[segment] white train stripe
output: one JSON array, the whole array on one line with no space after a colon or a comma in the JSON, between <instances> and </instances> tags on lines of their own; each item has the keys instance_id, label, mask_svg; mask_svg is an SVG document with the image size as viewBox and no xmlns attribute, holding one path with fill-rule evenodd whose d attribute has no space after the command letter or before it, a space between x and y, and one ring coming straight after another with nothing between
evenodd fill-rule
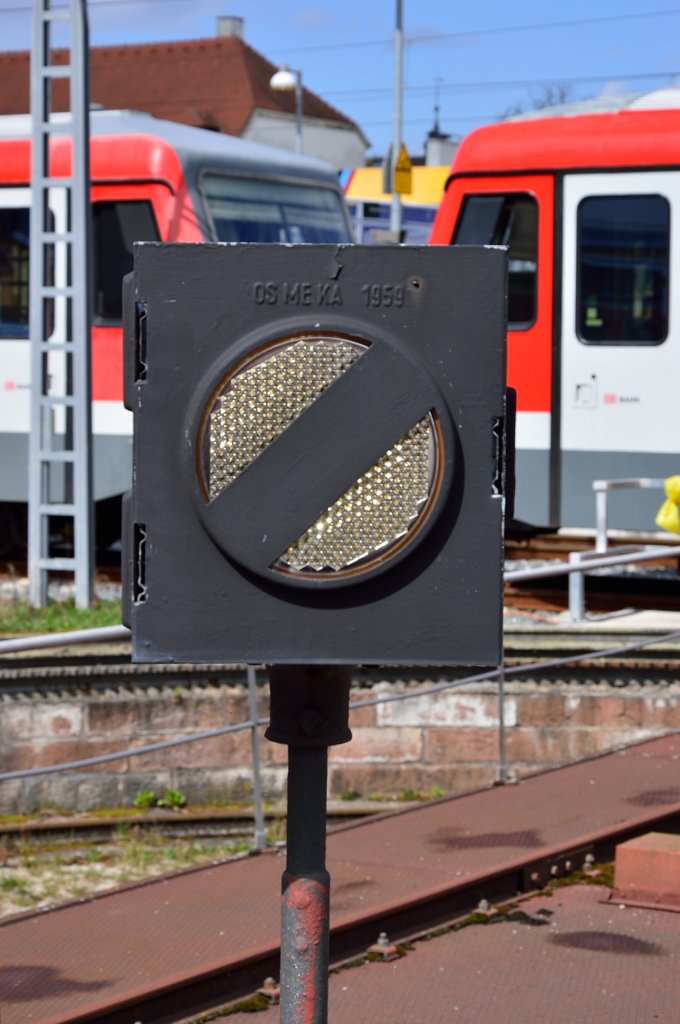
<instances>
[{"instance_id":1,"label":"white train stripe","mask_svg":"<svg viewBox=\"0 0 680 1024\"><path fill-rule=\"evenodd\" d=\"M550 429L551 417L549 412L518 412L516 427L516 448L527 450L550 450Z\"/></svg>"}]
</instances>

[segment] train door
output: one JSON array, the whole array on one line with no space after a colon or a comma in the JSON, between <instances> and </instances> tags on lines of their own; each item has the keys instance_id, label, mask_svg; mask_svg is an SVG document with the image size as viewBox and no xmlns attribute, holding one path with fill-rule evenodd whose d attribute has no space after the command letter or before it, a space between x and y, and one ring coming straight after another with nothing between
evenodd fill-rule
<instances>
[{"instance_id":1,"label":"train door","mask_svg":"<svg viewBox=\"0 0 680 1024\"><path fill-rule=\"evenodd\" d=\"M0 441L3 453L3 470L0 488L0 501L25 502L27 493L28 434L30 425L30 390L29 297L30 187L8 187L0 189L0 388L2 395L0 406ZM47 247L45 272L47 283L62 287L66 285L67 271L65 247L62 241ZM57 342L65 336L67 307L62 299L50 299L46 315L50 339ZM50 229L62 234L66 229L66 195L63 187L49 190ZM48 379L57 393L63 387L65 368L64 353L57 352L49 354ZM55 421L54 429L57 434L66 426ZM63 410L55 410L54 417L63 416Z\"/></svg>"},{"instance_id":2,"label":"train door","mask_svg":"<svg viewBox=\"0 0 680 1024\"><path fill-rule=\"evenodd\" d=\"M508 383L517 390L516 479L515 518L542 527L555 525L556 511L553 492L555 454L552 444L553 431L552 406L554 189L554 177L548 174L533 174L509 176L499 174L486 177L455 178L450 182L435 222L431 239L432 244L508 245L508 324L507 347Z\"/></svg>"},{"instance_id":3,"label":"train door","mask_svg":"<svg viewBox=\"0 0 680 1024\"><path fill-rule=\"evenodd\" d=\"M563 214L560 422L561 441L560 520L564 526L594 524L593 480L635 477L661 477L680 472L680 435L677 412L680 402L680 242L677 229L671 230L680 216L680 174L672 171L633 172L567 175L564 179ZM662 498L658 491L621 491L612 496L610 525L634 529L655 529L654 516Z\"/></svg>"},{"instance_id":4,"label":"train door","mask_svg":"<svg viewBox=\"0 0 680 1024\"><path fill-rule=\"evenodd\" d=\"M94 455L94 493L97 503L97 535L100 546L118 536L120 511L117 497L130 486L132 435L132 416L123 405L122 279L133 268L133 246L136 241L155 241L172 238L171 220L176 204L169 187L156 183L96 183L92 189L92 219L93 235L92 268L92 412Z\"/></svg>"}]
</instances>

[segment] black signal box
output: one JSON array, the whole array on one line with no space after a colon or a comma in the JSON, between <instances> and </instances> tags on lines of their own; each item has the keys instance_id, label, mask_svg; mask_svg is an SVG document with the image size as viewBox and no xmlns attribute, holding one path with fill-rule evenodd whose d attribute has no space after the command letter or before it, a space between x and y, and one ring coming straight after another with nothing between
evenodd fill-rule
<instances>
[{"instance_id":1,"label":"black signal box","mask_svg":"<svg viewBox=\"0 0 680 1024\"><path fill-rule=\"evenodd\" d=\"M323 664L496 665L501 658L505 416L505 254L502 250L461 247L190 245L145 243L135 246L135 268L125 281L125 396L134 417L134 484L124 503L125 618L133 633L133 659L139 661Z\"/></svg>"}]
</instances>

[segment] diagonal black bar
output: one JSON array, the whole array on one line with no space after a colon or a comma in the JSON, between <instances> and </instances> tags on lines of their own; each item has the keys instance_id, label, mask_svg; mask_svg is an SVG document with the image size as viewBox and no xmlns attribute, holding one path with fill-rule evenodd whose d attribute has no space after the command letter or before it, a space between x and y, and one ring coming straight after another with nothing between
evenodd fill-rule
<instances>
[{"instance_id":1,"label":"diagonal black bar","mask_svg":"<svg viewBox=\"0 0 680 1024\"><path fill-rule=\"evenodd\" d=\"M239 561L261 571L267 568L312 525L314 521L396 442L436 405L436 391L426 374L418 372L412 361L390 347L374 344L326 391L205 508L204 519L213 537L229 552L238 553Z\"/></svg>"}]
</instances>

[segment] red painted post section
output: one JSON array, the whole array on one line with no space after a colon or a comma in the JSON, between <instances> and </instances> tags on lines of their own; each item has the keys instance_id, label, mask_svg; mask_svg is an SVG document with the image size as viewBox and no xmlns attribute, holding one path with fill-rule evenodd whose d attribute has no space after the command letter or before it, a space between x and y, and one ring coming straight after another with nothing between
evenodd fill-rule
<instances>
[{"instance_id":1,"label":"red painted post section","mask_svg":"<svg viewBox=\"0 0 680 1024\"><path fill-rule=\"evenodd\" d=\"M313 879L309 877L296 877L285 871L283 878L282 913L282 941L281 960L282 1020L289 1024L319 1024L326 1019L328 979L328 943L330 879Z\"/></svg>"}]
</instances>

